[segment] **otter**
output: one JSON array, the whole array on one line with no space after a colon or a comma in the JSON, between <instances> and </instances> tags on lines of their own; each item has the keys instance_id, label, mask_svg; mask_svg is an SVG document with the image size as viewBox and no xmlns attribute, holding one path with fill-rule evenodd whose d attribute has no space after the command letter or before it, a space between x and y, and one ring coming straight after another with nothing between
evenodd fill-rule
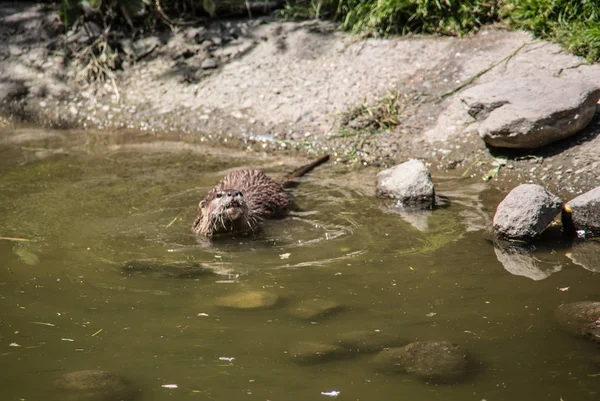
<instances>
[{"instance_id":1,"label":"otter","mask_svg":"<svg viewBox=\"0 0 600 401\"><path fill-rule=\"evenodd\" d=\"M261 170L236 170L226 175L213 187L199 204L197 215L192 227L193 232L201 236L211 238L219 234L242 234L256 231L259 227L260 222L266 218L279 218L284 216L292 206L292 201L286 189L295 187L298 183L297 179L313 169L329 160L329 154L295 170L286 176L281 182L277 182L269 177Z\"/></svg>"}]
</instances>

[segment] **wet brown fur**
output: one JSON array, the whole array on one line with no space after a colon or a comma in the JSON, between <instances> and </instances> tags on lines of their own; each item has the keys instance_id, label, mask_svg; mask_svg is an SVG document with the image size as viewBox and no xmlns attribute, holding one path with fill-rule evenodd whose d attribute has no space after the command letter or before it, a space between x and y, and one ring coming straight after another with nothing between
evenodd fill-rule
<instances>
[{"instance_id":1,"label":"wet brown fur","mask_svg":"<svg viewBox=\"0 0 600 401\"><path fill-rule=\"evenodd\" d=\"M195 233L210 238L217 234L226 233L236 234L256 231L262 219L269 218L283 217L289 210L292 205L291 199L285 188L295 187L298 183L297 179L319 165L328 161L329 156L325 156L295 170L280 183L273 180L260 170L236 170L224 176L208 193L204 199L200 202L196 218L192 228Z\"/></svg>"}]
</instances>

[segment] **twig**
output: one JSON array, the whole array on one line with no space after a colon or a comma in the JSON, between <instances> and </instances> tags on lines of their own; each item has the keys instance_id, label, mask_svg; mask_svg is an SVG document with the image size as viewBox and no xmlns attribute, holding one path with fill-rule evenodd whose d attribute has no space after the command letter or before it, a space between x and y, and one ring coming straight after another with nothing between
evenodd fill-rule
<instances>
[{"instance_id":1,"label":"twig","mask_svg":"<svg viewBox=\"0 0 600 401\"><path fill-rule=\"evenodd\" d=\"M160 4L160 0L155 0L155 7L157 11L160 16L166 23L172 31L176 28L174 28L175 23L164 13Z\"/></svg>"},{"instance_id":2,"label":"twig","mask_svg":"<svg viewBox=\"0 0 600 401\"><path fill-rule=\"evenodd\" d=\"M459 91L470 84L483 75L491 70L495 67L504 62L507 62L519 52L523 48L526 46L537 42L536 40L531 42L527 42L523 44L502 59L491 64L486 68L480 71L474 75L470 77L461 84L454 88L442 93L438 98L443 99Z\"/></svg>"},{"instance_id":3,"label":"twig","mask_svg":"<svg viewBox=\"0 0 600 401\"><path fill-rule=\"evenodd\" d=\"M175 216L171 222L165 227L168 228L173 224L175 223L182 213L181 211L177 216Z\"/></svg>"},{"instance_id":4,"label":"twig","mask_svg":"<svg viewBox=\"0 0 600 401\"><path fill-rule=\"evenodd\" d=\"M22 238L8 237L7 237L0 237L0 240L14 241L19 242L37 242L34 240Z\"/></svg>"}]
</instances>

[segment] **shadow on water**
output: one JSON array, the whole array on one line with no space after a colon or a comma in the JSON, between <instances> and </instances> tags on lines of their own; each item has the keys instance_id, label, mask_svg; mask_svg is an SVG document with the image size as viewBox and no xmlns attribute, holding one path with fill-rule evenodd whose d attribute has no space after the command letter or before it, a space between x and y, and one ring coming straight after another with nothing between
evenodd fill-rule
<instances>
[{"instance_id":1,"label":"shadow on water","mask_svg":"<svg viewBox=\"0 0 600 401\"><path fill-rule=\"evenodd\" d=\"M372 198L373 171L352 172L334 164L314 170L292 193L298 208L285 219L269 221L256 236L229 238L208 244L192 236L190 230L198 202L227 170L258 166L274 177L281 177L303 161L210 148L179 134L150 135L18 129L0 132L0 246L3 364L3 394L6 399L63 399L51 382L65 372L96 369L122 374L143 390L140 399L274 399L297 400L317 399L338 390L342 399L396 400L399 393L410 400L561 399L593 400L597 398L598 350L595 345L557 331L552 312L561 303L595 299L598 286L597 243L552 243L521 252L510 248L496 248L486 240L485 232L500 196L483 183L450 176L436 177L436 192L448 196L449 206L421 214L396 213ZM466 349L470 358L466 376L448 383L419 378L422 367L411 367L413 373L386 374L373 367L372 355L338 349L337 337L347 338L360 330L394 336L404 344L417 341L450 341ZM294 352L305 343L322 350L307 355L321 364L297 363Z\"/></svg>"}]
</instances>

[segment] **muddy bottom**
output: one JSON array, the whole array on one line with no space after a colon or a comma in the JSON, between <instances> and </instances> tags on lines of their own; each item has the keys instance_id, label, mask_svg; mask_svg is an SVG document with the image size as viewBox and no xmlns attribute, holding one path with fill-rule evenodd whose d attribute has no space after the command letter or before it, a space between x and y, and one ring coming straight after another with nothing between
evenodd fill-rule
<instances>
[{"instance_id":1,"label":"muddy bottom","mask_svg":"<svg viewBox=\"0 0 600 401\"><path fill-rule=\"evenodd\" d=\"M597 299L598 275L572 262L576 249L556 241L524 255L495 248L484 232L502 195L477 180L448 176L434 177L437 193L448 196L450 206L408 216L393 211L373 198L374 170L351 171L331 163L312 172L293 193L298 208L285 219L268 222L257 236L221 240L210 244L196 239L190 231L197 203L225 172L242 167L260 168L277 178L305 161L205 147L189 137L173 134L160 136L134 132L101 133L21 129L0 131L0 273L2 400L65 400L51 382L66 372L94 369L115 372L134 382L141 400L304 400L327 399L338 391L341 400L560 400L598 400L600 367L598 346L560 332L553 320L553 310L562 303ZM314 364L296 363L289 350L305 342L337 345L336 339L356 330L380 331L408 342L431 340L451 341L469 351L468 374L456 383L434 383L409 374L387 374L373 368L368 354L349 353ZM250 298L240 303L239 292Z\"/></svg>"}]
</instances>

